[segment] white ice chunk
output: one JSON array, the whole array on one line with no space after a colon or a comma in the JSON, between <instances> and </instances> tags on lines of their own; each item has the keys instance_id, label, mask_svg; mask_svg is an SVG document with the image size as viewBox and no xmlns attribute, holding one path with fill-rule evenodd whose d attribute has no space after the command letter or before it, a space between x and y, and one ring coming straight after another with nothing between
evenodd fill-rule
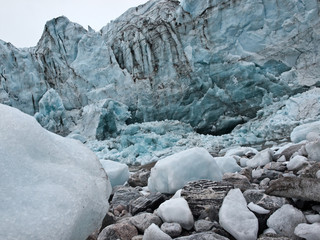
<instances>
[{"instance_id":1,"label":"white ice chunk","mask_svg":"<svg viewBox=\"0 0 320 240\"><path fill-rule=\"evenodd\" d=\"M127 165L122 163L114 162L116 161L106 160L100 160L101 163L108 176L109 176L112 187L116 186L117 185L123 185L129 178L129 169Z\"/></svg>"},{"instance_id":2,"label":"white ice chunk","mask_svg":"<svg viewBox=\"0 0 320 240\"><path fill-rule=\"evenodd\" d=\"M184 229L189 230L193 227L194 221L191 211L187 202L184 198L176 198L168 200L161 204L157 210L157 215L159 215L163 221L163 222L174 223L179 223Z\"/></svg>"},{"instance_id":3,"label":"white ice chunk","mask_svg":"<svg viewBox=\"0 0 320 240\"><path fill-rule=\"evenodd\" d=\"M316 121L316 122L309 123L300 125L294 128L290 135L291 141L297 143L301 141L306 140L307 135L312 132L313 133L320 135L320 121Z\"/></svg>"},{"instance_id":4,"label":"white ice chunk","mask_svg":"<svg viewBox=\"0 0 320 240\"><path fill-rule=\"evenodd\" d=\"M253 212L255 212L259 214L267 214L271 211L266 209L265 209L262 207L258 205L253 203L254 202L250 202L248 205L248 208Z\"/></svg>"},{"instance_id":5,"label":"white ice chunk","mask_svg":"<svg viewBox=\"0 0 320 240\"><path fill-rule=\"evenodd\" d=\"M145 231L144 233L143 240L171 240L172 238L167 234L162 231L156 224L152 223Z\"/></svg>"},{"instance_id":6,"label":"white ice chunk","mask_svg":"<svg viewBox=\"0 0 320 240\"><path fill-rule=\"evenodd\" d=\"M306 218L308 223L312 223L311 224L316 222L320 222L320 215L318 214L308 214L310 215L305 215Z\"/></svg>"},{"instance_id":7,"label":"white ice chunk","mask_svg":"<svg viewBox=\"0 0 320 240\"><path fill-rule=\"evenodd\" d=\"M257 239L258 227L258 221L256 217L247 207L247 203L240 190L241 189L231 189L228 194L224 199L221 207L219 213L219 219L220 225L234 237L239 240L253 240Z\"/></svg>"},{"instance_id":8,"label":"white ice chunk","mask_svg":"<svg viewBox=\"0 0 320 240\"><path fill-rule=\"evenodd\" d=\"M297 235L297 236L307 240L319 240L320 238L320 223L307 224L303 223L297 226L294 231L294 234Z\"/></svg>"},{"instance_id":9,"label":"white ice chunk","mask_svg":"<svg viewBox=\"0 0 320 240\"><path fill-rule=\"evenodd\" d=\"M308 159L312 161L316 161L320 162L320 138L319 140L306 144L305 149L306 147L306 151L308 155Z\"/></svg>"},{"instance_id":10,"label":"white ice chunk","mask_svg":"<svg viewBox=\"0 0 320 240\"><path fill-rule=\"evenodd\" d=\"M272 161L273 152L269 148L260 152L251 159L250 158L247 162L247 166L250 167L255 168L259 166L263 166Z\"/></svg>"},{"instance_id":11,"label":"white ice chunk","mask_svg":"<svg viewBox=\"0 0 320 240\"><path fill-rule=\"evenodd\" d=\"M308 159L305 157L298 155L296 156L291 159L290 160L287 164L287 167L289 171L296 170L298 170L303 167L303 166L308 164Z\"/></svg>"},{"instance_id":12,"label":"white ice chunk","mask_svg":"<svg viewBox=\"0 0 320 240\"><path fill-rule=\"evenodd\" d=\"M190 181L202 179L206 179L220 181L222 178L222 173L218 165L214 159L209 153L206 149L196 147L175 154L165 158L157 162L155 166L151 169L151 173L150 177L148 181L148 186L150 190L154 192L158 191L162 193L173 193L184 186L188 181Z\"/></svg>"},{"instance_id":13,"label":"white ice chunk","mask_svg":"<svg viewBox=\"0 0 320 240\"><path fill-rule=\"evenodd\" d=\"M80 239L86 239L100 224L108 209L108 198L111 192L111 185L95 154L78 141L73 139L65 138L49 132L41 127L35 118L25 114L16 109L0 104L0 167L1 171L0 178L1 187L0 196L1 201L0 208L1 215L0 228L0 239L12 239L16 240L35 239L57 239L61 240Z\"/></svg>"},{"instance_id":14,"label":"white ice chunk","mask_svg":"<svg viewBox=\"0 0 320 240\"><path fill-rule=\"evenodd\" d=\"M217 163L221 170L223 174L226 173L232 173L237 172L241 170L241 168L237 163L234 157L228 156L226 157L215 157L214 159Z\"/></svg>"},{"instance_id":15,"label":"white ice chunk","mask_svg":"<svg viewBox=\"0 0 320 240\"><path fill-rule=\"evenodd\" d=\"M289 237L293 237L293 234L294 230L298 224L306 222L305 218L302 212L291 205L287 204L285 204L271 215L267 221L267 226L273 229L277 232L277 234L283 235Z\"/></svg>"},{"instance_id":16,"label":"white ice chunk","mask_svg":"<svg viewBox=\"0 0 320 240\"><path fill-rule=\"evenodd\" d=\"M245 156L249 154L251 155L255 155L259 152L255 149L250 147L235 147L230 149L226 152L225 156L234 156L232 155L241 156L239 157Z\"/></svg>"}]
</instances>

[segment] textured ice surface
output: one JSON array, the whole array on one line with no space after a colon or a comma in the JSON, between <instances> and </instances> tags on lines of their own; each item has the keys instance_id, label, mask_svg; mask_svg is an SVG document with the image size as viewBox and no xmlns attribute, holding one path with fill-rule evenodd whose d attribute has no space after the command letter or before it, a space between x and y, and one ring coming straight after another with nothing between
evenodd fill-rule
<instances>
[{"instance_id":1,"label":"textured ice surface","mask_svg":"<svg viewBox=\"0 0 320 240\"><path fill-rule=\"evenodd\" d=\"M174 223L178 223L185 229L189 230L193 227L194 221L191 211L187 202L184 198L176 198L168 200L161 204L157 210L157 215L159 215L163 221L163 222Z\"/></svg>"},{"instance_id":2,"label":"textured ice surface","mask_svg":"<svg viewBox=\"0 0 320 240\"><path fill-rule=\"evenodd\" d=\"M100 160L100 161L110 180L112 187L119 185L122 185L128 180L129 176L129 170L127 165L122 163L115 162L110 160Z\"/></svg>"},{"instance_id":3,"label":"textured ice surface","mask_svg":"<svg viewBox=\"0 0 320 240\"><path fill-rule=\"evenodd\" d=\"M266 141L288 138L292 129L298 125L320 120L319 85L320 68L319 49L319 0L304 1L290 0L286 1L272 0L259 1L249 0L238 1L218 0L185 0L181 1L153 0L136 8L132 8L98 32L88 31L64 17L55 18L46 23L43 34L36 47L27 49L19 49L0 40L0 102L16 107L29 114L36 115L40 123L48 129L64 135L70 134L85 142L96 152L100 159L109 159L130 163L145 163L157 160L178 151L195 146L205 147L210 151L226 146L239 145L262 144ZM146 126L137 123L163 121L167 119L179 121L188 124L197 132L218 135L233 132L217 138L192 133L189 127L183 134L175 136L167 131L160 137L161 132L145 132ZM40 107L40 101L46 104L57 104L65 109L64 113L45 111ZM134 123L130 131L138 128L137 135L125 132L129 123ZM145 143L141 137L147 137Z\"/></svg>"},{"instance_id":4,"label":"textured ice surface","mask_svg":"<svg viewBox=\"0 0 320 240\"><path fill-rule=\"evenodd\" d=\"M0 194L1 203L0 208L1 215L0 228L0 238L9 240L36 239L60 239L71 240L84 239L94 231L101 222L108 208L108 197L111 192L110 182L95 155L78 141L61 137L49 132L41 127L34 118L23 113L16 109L0 104L0 111L1 115L0 122L0 165L1 169L0 180L1 189Z\"/></svg>"},{"instance_id":5,"label":"textured ice surface","mask_svg":"<svg viewBox=\"0 0 320 240\"><path fill-rule=\"evenodd\" d=\"M294 0L283 2L275 0L259 1L248 0L232 2L225 0L212 1L204 0L188 0L180 1L152 0L141 6L130 9L117 19L108 24L99 32L87 31L79 25L71 22L65 17L60 17L47 22L42 36L36 47L28 49L18 49L7 43L1 41L0 48L1 55L0 66L0 101L19 108L32 115L39 111L39 102L44 93L52 87L60 96L66 111L78 111L81 115L82 108L105 99L113 99L126 105L131 113L133 122L141 122L170 119L178 120L188 123L200 132L219 134L229 132L237 125L255 117L258 110L275 103L282 104L282 97L288 97L307 90L319 82L319 36L317 32L319 28L318 1L298 2ZM77 118L71 118L67 119L72 124Z\"/></svg>"},{"instance_id":6,"label":"textured ice surface","mask_svg":"<svg viewBox=\"0 0 320 240\"><path fill-rule=\"evenodd\" d=\"M308 134L313 133L320 135L320 121L315 121L317 122L308 123L300 125L294 128L290 135L291 141L297 143L301 141L306 140Z\"/></svg>"},{"instance_id":7,"label":"textured ice surface","mask_svg":"<svg viewBox=\"0 0 320 240\"><path fill-rule=\"evenodd\" d=\"M224 199L221 207L219 211L219 222L222 227L238 240L253 240L257 239L258 227L258 220L254 214L247 208L247 203L240 190L241 189L231 189L227 195Z\"/></svg>"},{"instance_id":8,"label":"textured ice surface","mask_svg":"<svg viewBox=\"0 0 320 240\"><path fill-rule=\"evenodd\" d=\"M237 164L236 160L232 157L215 157L214 159L218 165L221 170L222 174L230 172L237 172L241 170L241 167Z\"/></svg>"},{"instance_id":9,"label":"textured ice surface","mask_svg":"<svg viewBox=\"0 0 320 240\"><path fill-rule=\"evenodd\" d=\"M190 181L202 179L206 179L220 181L222 178L222 172L219 166L214 159L205 148L193 148L172 155L160 160L156 164L151 170L151 174L148 180L148 186L150 190L155 192L158 191L162 193L175 193L179 189L183 187L186 183Z\"/></svg>"}]
</instances>

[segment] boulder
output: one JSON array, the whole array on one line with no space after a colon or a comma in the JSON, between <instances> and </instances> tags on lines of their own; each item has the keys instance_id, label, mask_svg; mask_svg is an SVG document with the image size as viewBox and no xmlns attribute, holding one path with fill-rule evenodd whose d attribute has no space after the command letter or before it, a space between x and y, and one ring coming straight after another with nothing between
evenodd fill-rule
<instances>
[{"instance_id":1,"label":"boulder","mask_svg":"<svg viewBox=\"0 0 320 240\"><path fill-rule=\"evenodd\" d=\"M1 186L0 197L1 201L0 208L1 215L0 228L0 239L13 239L17 240L28 239L50 239L54 238L63 240L78 239L84 239L97 229L108 210L108 198L111 192L111 186L107 176L95 154L77 140L61 137L42 128L36 119L14 108L0 104L0 163L1 171L0 178Z\"/></svg>"},{"instance_id":2,"label":"boulder","mask_svg":"<svg viewBox=\"0 0 320 240\"><path fill-rule=\"evenodd\" d=\"M291 198L295 198L307 201L315 201L320 202L320 194L319 196L320 188L320 183L318 179L307 178L289 177L285 177L272 181L269 186L266 190L266 194L283 197Z\"/></svg>"},{"instance_id":3,"label":"boulder","mask_svg":"<svg viewBox=\"0 0 320 240\"><path fill-rule=\"evenodd\" d=\"M271 149L265 149L257 154L251 159L249 159L246 163L248 167L255 168L259 166L263 166L272 161L273 155L273 153Z\"/></svg>"},{"instance_id":4,"label":"boulder","mask_svg":"<svg viewBox=\"0 0 320 240\"><path fill-rule=\"evenodd\" d=\"M113 196L111 202L110 201L112 208L118 207L116 206L121 205L125 207L126 208L128 208L131 202L140 197L141 195L137 189L131 187L123 186L120 186L113 188Z\"/></svg>"},{"instance_id":5,"label":"boulder","mask_svg":"<svg viewBox=\"0 0 320 240\"><path fill-rule=\"evenodd\" d=\"M123 185L129 178L129 170L127 165L125 164L109 160L100 160L100 162L108 175L109 176L112 187L119 185Z\"/></svg>"},{"instance_id":6,"label":"boulder","mask_svg":"<svg viewBox=\"0 0 320 240\"><path fill-rule=\"evenodd\" d=\"M122 222L124 223L118 223L110 225L103 229L100 233L97 240L115 240L119 239L124 240L131 240L133 237L138 235L138 230L132 225L126 222Z\"/></svg>"},{"instance_id":7,"label":"boulder","mask_svg":"<svg viewBox=\"0 0 320 240\"><path fill-rule=\"evenodd\" d=\"M202 179L216 180L220 181L222 177L222 173L218 165L214 159L205 148L195 148L189 149L172 155L161 160L157 162L155 166L151 169L151 173L150 177L148 181L148 186L150 190L154 192L158 191L162 193L169 193L173 194L179 189L183 187L187 182Z\"/></svg>"},{"instance_id":8,"label":"boulder","mask_svg":"<svg viewBox=\"0 0 320 240\"><path fill-rule=\"evenodd\" d=\"M301 223L305 223L307 221L306 220L302 212L296 208L291 205L287 204L286 204L272 214L267 221L267 226L275 230L278 234L288 237L294 237L294 231L297 225Z\"/></svg>"},{"instance_id":9,"label":"boulder","mask_svg":"<svg viewBox=\"0 0 320 240\"><path fill-rule=\"evenodd\" d=\"M172 223L172 222L179 223L184 229L189 230L193 227L194 221L192 214L187 202L184 198L174 198L176 199L172 199L168 200L161 204L157 210L157 214L160 216L163 221L163 222L167 222Z\"/></svg>"},{"instance_id":10,"label":"boulder","mask_svg":"<svg viewBox=\"0 0 320 240\"><path fill-rule=\"evenodd\" d=\"M146 230L143 237L143 240L171 240L172 238L167 234L162 231L157 225L153 224L151 224Z\"/></svg>"},{"instance_id":11,"label":"boulder","mask_svg":"<svg viewBox=\"0 0 320 240\"><path fill-rule=\"evenodd\" d=\"M239 240L254 240L257 238L258 228L258 220L254 214L247 208L247 203L240 190L241 189L231 189L225 198L219 212L219 221L220 225L234 237Z\"/></svg>"},{"instance_id":12,"label":"boulder","mask_svg":"<svg viewBox=\"0 0 320 240\"><path fill-rule=\"evenodd\" d=\"M213 232L201 232L203 233L199 233L193 234L189 236L185 236L177 238L174 239L177 240L229 240L229 238L225 237Z\"/></svg>"},{"instance_id":13,"label":"boulder","mask_svg":"<svg viewBox=\"0 0 320 240\"><path fill-rule=\"evenodd\" d=\"M197 218L204 212L210 211L216 215L211 217L212 220L218 220L218 213L221 206L224 198L230 189L234 188L230 183L224 182L216 182L208 180L200 180L198 181L190 182L182 188L181 196L186 199L191 210L193 215Z\"/></svg>"},{"instance_id":14,"label":"boulder","mask_svg":"<svg viewBox=\"0 0 320 240\"><path fill-rule=\"evenodd\" d=\"M162 203L166 200L166 196L158 192L159 193L152 193L146 196L141 196L130 202L129 207L129 212L134 215L141 212L145 211L149 209L153 211L154 210L158 208L161 203Z\"/></svg>"},{"instance_id":15,"label":"boulder","mask_svg":"<svg viewBox=\"0 0 320 240\"><path fill-rule=\"evenodd\" d=\"M135 226L138 230L139 231L143 233L151 224L155 224L159 227L162 223L161 219L157 216L151 213L142 213L133 217L129 220L131 224Z\"/></svg>"},{"instance_id":16,"label":"boulder","mask_svg":"<svg viewBox=\"0 0 320 240\"><path fill-rule=\"evenodd\" d=\"M316 223L310 224L302 223L297 226L294 231L294 234L297 236L307 240L319 240L320 238L320 223L318 222Z\"/></svg>"},{"instance_id":17,"label":"boulder","mask_svg":"<svg viewBox=\"0 0 320 240\"><path fill-rule=\"evenodd\" d=\"M177 237L181 234L182 230L182 228L180 224L176 223L163 223L161 226L161 230L167 234L171 237Z\"/></svg>"}]
</instances>

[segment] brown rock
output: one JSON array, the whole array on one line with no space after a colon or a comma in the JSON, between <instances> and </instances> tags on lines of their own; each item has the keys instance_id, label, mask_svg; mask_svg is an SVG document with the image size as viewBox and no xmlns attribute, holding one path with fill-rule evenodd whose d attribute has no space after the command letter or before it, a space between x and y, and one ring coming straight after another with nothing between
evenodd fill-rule
<instances>
[{"instance_id":1,"label":"brown rock","mask_svg":"<svg viewBox=\"0 0 320 240\"><path fill-rule=\"evenodd\" d=\"M99 235L97 240L115 240L119 239L124 240L131 240L133 237L138 235L138 230L132 225L127 222L122 222L124 223L119 223L110 225L103 229Z\"/></svg>"}]
</instances>

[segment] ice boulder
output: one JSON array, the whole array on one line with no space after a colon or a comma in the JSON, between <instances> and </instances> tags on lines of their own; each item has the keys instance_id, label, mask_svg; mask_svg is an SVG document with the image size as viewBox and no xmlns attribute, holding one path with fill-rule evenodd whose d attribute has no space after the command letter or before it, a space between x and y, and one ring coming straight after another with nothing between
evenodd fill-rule
<instances>
[{"instance_id":1,"label":"ice boulder","mask_svg":"<svg viewBox=\"0 0 320 240\"><path fill-rule=\"evenodd\" d=\"M238 172L242 169L241 168L237 163L234 157L228 156L224 157L215 157L214 159L217 163L221 170L223 174L226 173L231 173Z\"/></svg>"},{"instance_id":2,"label":"ice boulder","mask_svg":"<svg viewBox=\"0 0 320 240\"><path fill-rule=\"evenodd\" d=\"M123 185L129 178L129 170L127 165L125 164L109 160L100 160L100 161L110 180L112 187L119 185Z\"/></svg>"},{"instance_id":3,"label":"ice boulder","mask_svg":"<svg viewBox=\"0 0 320 240\"><path fill-rule=\"evenodd\" d=\"M124 104L116 101L112 99L105 99L93 104L88 105L83 108L82 117L78 123L78 127L81 133L85 136L89 138L95 138L98 140L103 140L109 137L114 137L118 135L122 129L126 127L125 121L131 117L129 110L128 112L128 107Z\"/></svg>"},{"instance_id":4,"label":"ice boulder","mask_svg":"<svg viewBox=\"0 0 320 240\"><path fill-rule=\"evenodd\" d=\"M1 215L0 228L0 239L15 240L34 239L32 240L49 239L72 240L85 239L99 226L108 208L108 198L111 192L111 186L109 181L94 153L89 150L77 140L62 137L47 131L40 126L36 119L8 106L0 104L0 167L1 171L0 178L1 187L0 196L1 201L0 208Z\"/></svg>"},{"instance_id":5,"label":"ice boulder","mask_svg":"<svg viewBox=\"0 0 320 240\"><path fill-rule=\"evenodd\" d=\"M224 199L221 207L219 211L219 219L220 225L234 237L238 240L253 240L257 239L258 227L258 220L254 214L247 208L247 203L239 188L235 189L231 189L228 194Z\"/></svg>"},{"instance_id":6,"label":"ice boulder","mask_svg":"<svg viewBox=\"0 0 320 240\"><path fill-rule=\"evenodd\" d=\"M320 139L317 139L319 140L313 142L307 143L305 147L306 149L306 151L308 155L308 159L312 161L316 161L319 162L320 160Z\"/></svg>"},{"instance_id":7,"label":"ice boulder","mask_svg":"<svg viewBox=\"0 0 320 240\"><path fill-rule=\"evenodd\" d=\"M185 229L189 230L193 227L194 223L194 221L192 213L187 202L184 198L174 198L176 199L172 199L168 200L161 204L157 210L157 216L158 214L163 221L163 222L172 223L178 223Z\"/></svg>"},{"instance_id":8,"label":"ice boulder","mask_svg":"<svg viewBox=\"0 0 320 240\"><path fill-rule=\"evenodd\" d=\"M155 166L151 169L151 173L150 177L148 181L148 186L150 190L154 192L158 191L162 193L175 193L179 189L183 187L187 182L196 180L205 179L219 181L222 179L222 174L221 170L218 165L214 159L206 149L196 147L172 155L158 161Z\"/></svg>"},{"instance_id":9,"label":"ice boulder","mask_svg":"<svg viewBox=\"0 0 320 240\"><path fill-rule=\"evenodd\" d=\"M320 135L320 121L316 121L316 122L309 123L300 125L294 128L290 135L291 141L297 143L307 139L308 134L312 133Z\"/></svg>"},{"instance_id":10,"label":"ice boulder","mask_svg":"<svg viewBox=\"0 0 320 240\"><path fill-rule=\"evenodd\" d=\"M40 124L45 128L52 132L63 132L65 115L65 108L63 104L62 100L57 92L53 89L49 89L42 97L39 102L39 112L35 113L35 117Z\"/></svg>"},{"instance_id":11,"label":"ice boulder","mask_svg":"<svg viewBox=\"0 0 320 240\"><path fill-rule=\"evenodd\" d=\"M249 159L246 163L248 167L255 168L259 166L263 166L272 161L273 155L273 153L271 149L268 148L263 150L257 154L251 159Z\"/></svg>"}]
</instances>

